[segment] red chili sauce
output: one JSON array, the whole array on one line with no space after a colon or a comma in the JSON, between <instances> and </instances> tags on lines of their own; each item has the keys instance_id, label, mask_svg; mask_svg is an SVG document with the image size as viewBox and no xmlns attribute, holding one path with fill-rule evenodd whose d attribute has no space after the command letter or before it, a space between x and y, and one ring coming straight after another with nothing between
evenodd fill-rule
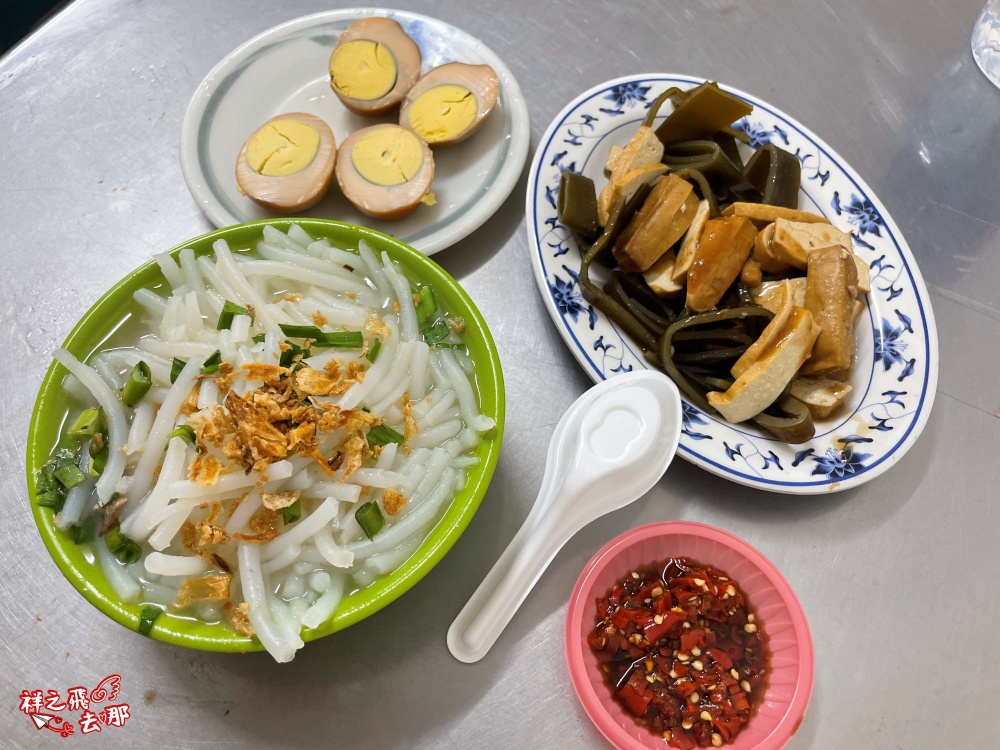
<instances>
[{"instance_id":1,"label":"red chili sauce","mask_svg":"<svg viewBox=\"0 0 1000 750\"><path fill-rule=\"evenodd\" d=\"M733 742L763 698L769 672L770 652L762 626L742 589L723 572L684 557L644 566L628 574L604 597L597 599L596 627L588 636L588 642L617 701L642 724L680 750L724 745Z\"/></svg>"}]
</instances>

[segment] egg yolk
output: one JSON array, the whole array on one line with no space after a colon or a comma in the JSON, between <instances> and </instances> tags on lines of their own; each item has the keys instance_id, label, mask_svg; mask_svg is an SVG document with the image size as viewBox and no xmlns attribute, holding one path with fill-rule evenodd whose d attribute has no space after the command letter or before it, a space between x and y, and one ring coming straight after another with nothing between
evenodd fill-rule
<instances>
[{"instance_id":1,"label":"egg yolk","mask_svg":"<svg viewBox=\"0 0 1000 750\"><path fill-rule=\"evenodd\" d=\"M330 60L330 70L333 86L340 93L348 97L361 100L376 100L390 92L396 83L397 69L395 59L391 52L385 45L369 40L355 40L338 47Z\"/></svg>"},{"instance_id":2,"label":"egg yolk","mask_svg":"<svg viewBox=\"0 0 1000 750\"><path fill-rule=\"evenodd\" d=\"M361 137L354 145L352 151L352 160L357 171L368 181L383 186L391 186L403 184L413 179L423 165L424 157L420 142L414 134L401 127L377 129Z\"/></svg>"},{"instance_id":3,"label":"egg yolk","mask_svg":"<svg viewBox=\"0 0 1000 750\"><path fill-rule=\"evenodd\" d=\"M417 97L410 105L409 112L410 126L430 144L452 138L466 130L474 122L477 112L477 100L469 89L455 84L442 84L431 88Z\"/></svg>"},{"instance_id":4,"label":"egg yolk","mask_svg":"<svg viewBox=\"0 0 1000 750\"><path fill-rule=\"evenodd\" d=\"M251 169L260 174L268 176L288 176L303 170L313 161L319 149L320 137L316 129L305 123L292 119L284 119L269 123L254 133L247 147L246 158Z\"/></svg>"}]
</instances>

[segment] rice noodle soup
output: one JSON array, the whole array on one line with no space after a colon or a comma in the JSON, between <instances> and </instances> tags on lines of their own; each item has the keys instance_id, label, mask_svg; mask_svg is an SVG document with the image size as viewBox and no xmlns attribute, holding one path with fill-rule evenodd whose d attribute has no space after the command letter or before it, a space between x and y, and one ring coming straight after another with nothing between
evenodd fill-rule
<instances>
[{"instance_id":1,"label":"rice noodle soup","mask_svg":"<svg viewBox=\"0 0 1000 750\"><path fill-rule=\"evenodd\" d=\"M55 526L87 547L122 602L145 603L138 630L149 633L161 611L211 622L225 621L241 636L255 635L277 661L288 661L303 644L300 631L326 623L344 596L393 572L412 555L447 509L479 459L473 452L496 421L480 413L473 364L463 345L464 321L443 309L430 286L412 284L384 252L380 257L362 242L356 252L335 248L292 224L287 235L268 225L254 255L235 251L218 239L210 257L182 249L178 262L165 253L156 259L169 285L166 295L142 288L134 296L145 312L138 331L128 330L128 346L104 347L82 364L64 349L54 355L70 372L63 386L80 404L68 415L59 448L36 475L36 503L55 512Z\"/></svg>"}]
</instances>

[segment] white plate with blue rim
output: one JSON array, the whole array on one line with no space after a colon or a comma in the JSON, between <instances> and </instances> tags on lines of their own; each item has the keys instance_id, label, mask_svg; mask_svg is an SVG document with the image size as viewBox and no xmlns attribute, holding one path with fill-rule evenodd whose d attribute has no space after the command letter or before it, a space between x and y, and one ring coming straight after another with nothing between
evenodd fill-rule
<instances>
[{"instance_id":1,"label":"white plate with blue rim","mask_svg":"<svg viewBox=\"0 0 1000 750\"><path fill-rule=\"evenodd\" d=\"M325 12L292 20L263 32L231 52L205 78L192 96L182 124L180 151L182 171L191 194L210 221L218 227L276 216L239 192L235 178L235 163L242 144L262 123L283 112L305 111L326 121L339 144L349 133L379 122L397 122L398 111L377 118L352 114L342 105L330 87L328 61L339 36L352 23L371 16L387 17L397 21L421 48L422 73L450 61L491 65L501 82L498 104L477 133L453 147L435 150L434 206L421 206L408 216L396 221L380 221L361 214L342 196L335 182L322 202L304 212L310 217L333 219L366 226L394 236L429 256L461 240L491 217L513 190L526 162L530 137L529 115L521 90L504 62L478 39L443 21L409 12L374 8L353 8Z\"/></svg>"},{"instance_id":2,"label":"white plate with blue rim","mask_svg":"<svg viewBox=\"0 0 1000 750\"><path fill-rule=\"evenodd\" d=\"M872 284L866 311L855 327L857 351L850 383L854 386L845 406L831 418L817 421L814 439L793 446L743 424L732 425L685 402L679 455L713 473L743 485L789 494L815 494L854 488L890 469L916 441L929 416L937 384L938 350L936 329L926 287L904 238L878 198L851 167L823 141L790 116L751 95L724 85L723 89L753 104L753 112L735 125L749 136L751 150L770 142L798 156L802 167L799 209L824 215L838 228L852 233L856 253L869 264ZM671 74L642 74L601 83L573 100L552 122L538 145L530 170L526 202L526 224L534 274L545 305L569 349L595 382L632 370L649 367L636 343L583 298L577 283L582 254L574 234L560 223L556 207L561 172L568 169L592 178L599 188L607 181L602 170L612 145L625 145L647 115L648 106L672 85L685 89L701 84L703 79Z\"/></svg>"}]
</instances>

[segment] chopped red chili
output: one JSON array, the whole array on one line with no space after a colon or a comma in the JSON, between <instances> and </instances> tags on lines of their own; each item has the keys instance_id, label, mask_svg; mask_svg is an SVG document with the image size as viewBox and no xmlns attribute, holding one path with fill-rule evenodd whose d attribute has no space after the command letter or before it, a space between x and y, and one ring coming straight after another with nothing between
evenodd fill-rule
<instances>
[{"instance_id":1,"label":"chopped red chili","mask_svg":"<svg viewBox=\"0 0 1000 750\"><path fill-rule=\"evenodd\" d=\"M685 558L674 558L632 571L605 596L597 600L596 628L588 635L588 643L597 656L605 681L618 701L639 722L666 739L671 747L688 750L732 743L754 713L766 690L770 655L762 625L743 590L722 571Z\"/></svg>"}]
</instances>

